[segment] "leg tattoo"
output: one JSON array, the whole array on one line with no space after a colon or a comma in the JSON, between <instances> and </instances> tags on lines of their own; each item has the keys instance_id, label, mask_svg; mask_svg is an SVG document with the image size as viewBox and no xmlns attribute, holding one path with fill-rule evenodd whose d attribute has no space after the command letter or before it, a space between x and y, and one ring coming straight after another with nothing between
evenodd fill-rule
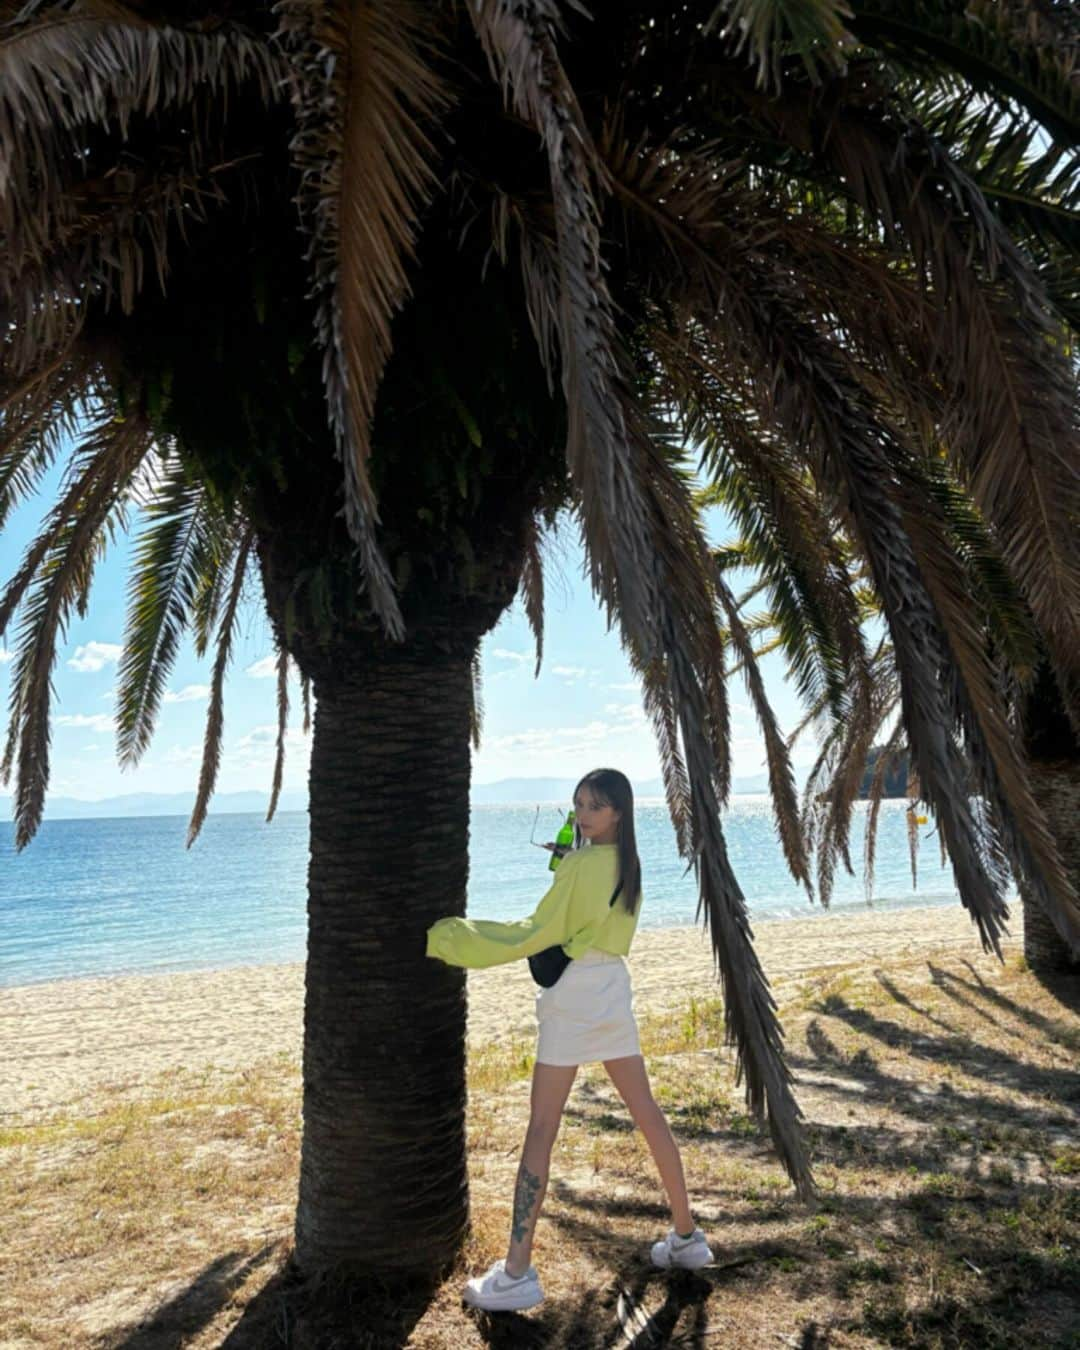
<instances>
[{"instance_id":1,"label":"leg tattoo","mask_svg":"<svg viewBox=\"0 0 1080 1350\"><path fill-rule=\"evenodd\" d=\"M515 1189L512 1226L511 1230L514 1241L520 1242L524 1239L533 1205L540 1187L540 1177L529 1170L523 1160L520 1165Z\"/></svg>"}]
</instances>

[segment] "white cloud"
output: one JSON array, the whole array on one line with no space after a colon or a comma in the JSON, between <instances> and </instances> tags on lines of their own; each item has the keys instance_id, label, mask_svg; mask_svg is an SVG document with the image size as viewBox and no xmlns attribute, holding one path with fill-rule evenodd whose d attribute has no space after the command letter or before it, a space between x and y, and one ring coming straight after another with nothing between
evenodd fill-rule
<instances>
[{"instance_id":1,"label":"white cloud","mask_svg":"<svg viewBox=\"0 0 1080 1350\"><path fill-rule=\"evenodd\" d=\"M77 646L74 656L66 662L69 667L80 672L98 672L108 663L117 661L123 650L122 645L92 641L84 645Z\"/></svg>"},{"instance_id":2,"label":"white cloud","mask_svg":"<svg viewBox=\"0 0 1080 1350\"><path fill-rule=\"evenodd\" d=\"M519 663L524 662L530 659L529 654L518 652L503 648L495 648L492 653L494 657Z\"/></svg>"},{"instance_id":3,"label":"white cloud","mask_svg":"<svg viewBox=\"0 0 1080 1350\"><path fill-rule=\"evenodd\" d=\"M0 665L6 664L14 659L14 652L5 648L0 648Z\"/></svg>"},{"instance_id":4,"label":"white cloud","mask_svg":"<svg viewBox=\"0 0 1080 1350\"><path fill-rule=\"evenodd\" d=\"M178 703L199 700L207 698L211 688L206 685L187 685L178 692L166 691L163 698L164 703Z\"/></svg>"},{"instance_id":5,"label":"white cloud","mask_svg":"<svg viewBox=\"0 0 1080 1350\"><path fill-rule=\"evenodd\" d=\"M173 745L163 755L164 762L172 764L183 763L200 763L203 755L203 743L195 743L187 746Z\"/></svg>"},{"instance_id":6,"label":"white cloud","mask_svg":"<svg viewBox=\"0 0 1080 1350\"><path fill-rule=\"evenodd\" d=\"M245 668L245 673L254 678L272 678L276 673L277 653L271 653Z\"/></svg>"},{"instance_id":7,"label":"white cloud","mask_svg":"<svg viewBox=\"0 0 1080 1350\"><path fill-rule=\"evenodd\" d=\"M605 713L625 721L645 721L645 713L638 703L629 703L621 704L609 703L604 706Z\"/></svg>"},{"instance_id":8,"label":"white cloud","mask_svg":"<svg viewBox=\"0 0 1080 1350\"><path fill-rule=\"evenodd\" d=\"M113 730L115 725L114 720L111 716L103 714L61 714L55 718L57 725L77 727L90 727L98 732L107 732Z\"/></svg>"},{"instance_id":9,"label":"white cloud","mask_svg":"<svg viewBox=\"0 0 1080 1350\"><path fill-rule=\"evenodd\" d=\"M607 683L606 688L616 691L639 691L640 687L637 681L630 681L621 683Z\"/></svg>"},{"instance_id":10,"label":"white cloud","mask_svg":"<svg viewBox=\"0 0 1080 1350\"><path fill-rule=\"evenodd\" d=\"M585 668L580 667L559 665L552 668L552 673L558 675L568 677L578 678L586 674Z\"/></svg>"},{"instance_id":11,"label":"white cloud","mask_svg":"<svg viewBox=\"0 0 1080 1350\"><path fill-rule=\"evenodd\" d=\"M235 743L235 749L239 751L265 748L272 749L276 746L277 734L277 724L263 724L253 728ZM310 742L310 734L306 735L299 727L287 728L285 739L287 746L307 746Z\"/></svg>"}]
</instances>

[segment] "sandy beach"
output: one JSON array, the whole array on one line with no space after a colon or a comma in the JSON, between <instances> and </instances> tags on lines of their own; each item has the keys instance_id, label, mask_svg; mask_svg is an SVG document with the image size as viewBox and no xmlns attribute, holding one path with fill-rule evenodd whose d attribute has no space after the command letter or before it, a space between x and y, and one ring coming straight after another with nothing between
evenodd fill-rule
<instances>
[{"instance_id":1,"label":"sandy beach","mask_svg":"<svg viewBox=\"0 0 1080 1350\"><path fill-rule=\"evenodd\" d=\"M241 1068L278 1053L300 1057L304 969L301 962L197 972L71 979L0 989L0 1124L24 1123L77 1103L83 1096L105 1086L120 1095L138 1097L159 1073L177 1068ZM950 949L991 966L996 958L983 954L974 925L958 902L955 908L922 908L759 922L754 929L757 951L780 1005L811 970L853 962L893 960ZM699 927L639 930L629 960L638 1014L684 1003L688 994L715 995L718 986L709 936ZM500 1034L533 1036L535 987L524 961L505 966L469 972L469 1044L474 1047ZM1006 950L1019 950L1020 915L1015 909Z\"/></svg>"}]
</instances>

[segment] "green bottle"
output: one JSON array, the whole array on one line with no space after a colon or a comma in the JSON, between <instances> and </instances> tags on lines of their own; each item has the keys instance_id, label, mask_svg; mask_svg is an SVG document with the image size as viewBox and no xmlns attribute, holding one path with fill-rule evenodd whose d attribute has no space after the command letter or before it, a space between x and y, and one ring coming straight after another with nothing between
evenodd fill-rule
<instances>
[{"instance_id":1,"label":"green bottle","mask_svg":"<svg viewBox=\"0 0 1080 1350\"><path fill-rule=\"evenodd\" d=\"M572 847L574 842L574 823L575 815L574 810L569 810L566 821L560 828L557 834L555 843L557 847ZM560 854L553 852L549 864L549 870L554 871L558 866L560 859Z\"/></svg>"}]
</instances>

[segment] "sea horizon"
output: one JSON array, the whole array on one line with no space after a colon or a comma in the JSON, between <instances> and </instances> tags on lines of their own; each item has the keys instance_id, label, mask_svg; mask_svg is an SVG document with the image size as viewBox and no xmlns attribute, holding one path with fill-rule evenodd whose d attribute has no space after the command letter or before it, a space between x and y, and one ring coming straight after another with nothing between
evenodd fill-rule
<instances>
[{"instance_id":1,"label":"sea horizon","mask_svg":"<svg viewBox=\"0 0 1080 1350\"><path fill-rule=\"evenodd\" d=\"M308 811L280 811L269 824L261 811L211 813L190 851L184 846L189 813L43 820L36 836L20 854L14 851L14 822L0 821L0 987L109 975L167 973L296 962L305 959ZM831 906L809 901L785 867L767 794L733 795L723 819L729 855L752 921L958 904L951 868L941 868L936 839L919 849L919 885L912 886L908 853L905 799L889 799L881 804L874 889L868 900L861 875L865 802L855 804L851 851L855 877L838 867ZM472 918L515 920L531 914L552 881L548 856L528 844L537 806L541 808L537 839L552 838L565 803L532 799L515 803L473 803L470 812L470 867L466 912ZM645 896L638 929L700 927L697 886L678 850L664 799L640 797L634 805Z\"/></svg>"}]
</instances>

